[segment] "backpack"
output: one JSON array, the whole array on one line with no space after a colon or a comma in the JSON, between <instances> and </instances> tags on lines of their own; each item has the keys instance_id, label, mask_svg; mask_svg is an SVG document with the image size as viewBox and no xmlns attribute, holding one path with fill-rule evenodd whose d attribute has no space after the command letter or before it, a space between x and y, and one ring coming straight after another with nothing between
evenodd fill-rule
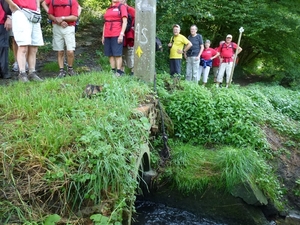
<instances>
[{"instance_id":1,"label":"backpack","mask_svg":"<svg viewBox=\"0 0 300 225\"><path fill-rule=\"evenodd\" d=\"M72 7L72 0L69 0L68 4L54 4L54 0L52 0L52 3L53 7L61 7L70 6L71 9ZM75 32L78 30L79 22L80 19L79 18L80 15L78 15L78 19L76 21L75 28Z\"/></svg>"},{"instance_id":2,"label":"backpack","mask_svg":"<svg viewBox=\"0 0 300 225\"><path fill-rule=\"evenodd\" d=\"M118 8L119 12L119 15L121 15L121 6L124 5L126 7L128 16L127 19L127 25L125 31L126 34L129 30L130 31L131 28L133 24L131 23L133 22L132 15L131 16L128 12L128 8L127 6L123 4L119 4ZM122 23L122 19L121 17L121 21Z\"/></svg>"},{"instance_id":3,"label":"backpack","mask_svg":"<svg viewBox=\"0 0 300 225\"><path fill-rule=\"evenodd\" d=\"M69 0L68 4L54 4L54 0L52 0L52 5L55 7L65 6L69 6L72 7L72 0Z\"/></svg>"},{"instance_id":4,"label":"backpack","mask_svg":"<svg viewBox=\"0 0 300 225\"><path fill-rule=\"evenodd\" d=\"M234 48L232 43L232 41L228 47L232 49L233 54L235 54ZM222 52L222 49L226 47L227 48L226 44L224 43L223 42L220 53Z\"/></svg>"},{"instance_id":5,"label":"backpack","mask_svg":"<svg viewBox=\"0 0 300 225\"><path fill-rule=\"evenodd\" d=\"M155 47L156 51L163 51L162 43L160 39L157 37L156 38L155 44L156 43Z\"/></svg>"}]
</instances>

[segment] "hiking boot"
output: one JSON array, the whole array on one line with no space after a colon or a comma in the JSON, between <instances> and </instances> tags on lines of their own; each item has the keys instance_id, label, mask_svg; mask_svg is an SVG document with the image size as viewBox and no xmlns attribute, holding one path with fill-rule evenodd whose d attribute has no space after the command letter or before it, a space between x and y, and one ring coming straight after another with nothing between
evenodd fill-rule
<instances>
[{"instance_id":1,"label":"hiking boot","mask_svg":"<svg viewBox=\"0 0 300 225\"><path fill-rule=\"evenodd\" d=\"M3 74L1 77L1 78L6 79L11 79L12 78L10 74L11 73L6 73L8 74Z\"/></svg>"},{"instance_id":2,"label":"hiking boot","mask_svg":"<svg viewBox=\"0 0 300 225\"><path fill-rule=\"evenodd\" d=\"M58 78L62 78L66 76L66 72L64 70L60 70L60 72L58 76L56 77Z\"/></svg>"},{"instance_id":3,"label":"hiking boot","mask_svg":"<svg viewBox=\"0 0 300 225\"><path fill-rule=\"evenodd\" d=\"M28 80L26 72L23 72L18 75L18 80L21 82L25 82L23 83L28 82L30 81Z\"/></svg>"},{"instance_id":4,"label":"hiking boot","mask_svg":"<svg viewBox=\"0 0 300 225\"><path fill-rule=\"evenodd\" d=\"M75 70L74 72L73 68L68 68L68 74L69 76L73 76L76 75Z\"/></svg>"},{"instance_id":5,"label":"hiking boot","mask_svg":"<svg viewBox=\"0 0 300 225\"><path fill-rule=\"evenodd\" d=\"M28 76L29 80L38 81L43 81L36 73L36 71L33 71L31 74L30 72Z\"/></svg>"}]
</instances>

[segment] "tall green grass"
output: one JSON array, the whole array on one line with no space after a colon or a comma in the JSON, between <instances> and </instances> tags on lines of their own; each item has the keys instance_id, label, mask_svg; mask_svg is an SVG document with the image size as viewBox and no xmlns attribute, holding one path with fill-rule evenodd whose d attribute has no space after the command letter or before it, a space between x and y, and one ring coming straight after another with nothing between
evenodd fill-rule
<instances>
[{"instance_id":1,"label":"tall green grass","mask_svg":"<svg viewBox=\"0 0 300 225\"><path fill-rule=\"evenodd\" d=\"M203 193L208 187L223 190L225 190L230 193L237 184L247 183L257 186L268 198L272 202L278 207L282 209L282 189L273 169L266 161L259 156L257 152L249 148L242 149L229 147L220 147L217 149L206 149L200 146L194 146L187 144L182 144L178 143L171 147L173 151L171 165L164 176L171 180L174 186L184 193L189 193L198 192Z\"/></svg>"},{"instance_id":2,"label":"tall green grass","mask_svg":"<svg viewBox=\"0 0 300 225\"><path fill-rule=\"evenodd\" d=\"M50 212L65 215L78 210L90 202L96 205L100 204L113 195L110 203L112 208L125 198L132 201L137 182L132 174L135 169L135 161L139 153L140 144L148 141L149 124L148 119L134 111L152 90L147 85L139 82L132 77L125 77L117 78L110 74L102 73L92 73L63 79L49 79L41 83L30 82L25 84L16 82L9 86L0 86L0 91L5 94L0 100L0 124L1 153L0 158L1 168L8 168L7 173L1 172L0 176L5 180L1 190L8 190L11 177L6 175L19 176L19 184L29 179L31 188L35 188L33 203L23 210L34 211L34 205L40 202L44 202L41 212ZM90 99L81 97L87 84L104 85L104 91ZM27 202L26 190L22 189L17 201ZM18 183L11 188L12 198L17 196ZM116 214L121 215L123 209L130 206L125 204ZM39 177L33 176L32 172L37 168ZM15 212L15 209L7 207L7 211ZM24 217L19 217L19 221L24 221ZM19 175L21 167L23 175ZM115 217L120 219L120 215Z\"/></svg>"}]
</instances>

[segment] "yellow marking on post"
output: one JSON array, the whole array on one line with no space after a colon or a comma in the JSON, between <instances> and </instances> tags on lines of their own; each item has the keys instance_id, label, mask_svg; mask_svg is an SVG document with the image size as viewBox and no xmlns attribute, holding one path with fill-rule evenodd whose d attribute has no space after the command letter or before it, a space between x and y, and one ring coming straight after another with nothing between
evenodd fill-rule
<instances>
[{"instance_id":1,"label":"yellow marking on post","mask_svg":"<svg viewBox=\"0 0 300 225\"><path fill-rule=\"evenodd\" d=\"M139 45L136 51L136 53L140 59L141 55L141 54L143 54L143 52L140 46Z\"/></svg>"}]
</instances>

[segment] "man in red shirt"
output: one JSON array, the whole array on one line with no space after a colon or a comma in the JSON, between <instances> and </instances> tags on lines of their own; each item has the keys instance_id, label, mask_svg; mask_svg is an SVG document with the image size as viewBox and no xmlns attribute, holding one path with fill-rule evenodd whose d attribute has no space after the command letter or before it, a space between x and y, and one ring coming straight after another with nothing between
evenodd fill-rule
<instances>
[{"instance_id":1,"label":"man in red shirt","mask_svg":"<svg viewBox=\"0 0 300 225\"><path fill-rule=\"evenodd\" d=\"M0 74L1 72L0 77L4 79L8 79L11 78L8 67L8 62L9 42L9 35L8 30L10 30L12 25L11 16L11 12L8 7L7 3L3 0L1 0L0 9Z\"/></svg>"},{"instance_id":2,"label":"man in red shirt","mask_svg":"<svg viewBox=\"0 0 300 225\"><path fill-rule=\"evenodd\" d=\"M122 65L123 45L125 32L127 24L127 19L128 15L127 10L125 5L121 5L119 8L120 0L112 0L112 4L106 11L104 15L104 19L105 21L103 29L102 42L104 46L104 54L109 57L109 61L113 72L116 76L120 76L125 73L121 70Z\"/></svg>"},{"instance_id":3,"label":"man in red shirt","mask_svg":"<svg viewBox=\"0 0 300 225\"><path fill-rule=\"evenodd\" d=\"M220 54L220 66L217 79L217 87L219 87L219 84L222 83L225 72L226 70L226 86L227 88L230 81L230 76L233 64L233 60L235 52L236 49L238 55L242 50L241 46L240 48L239 46L237 50L237 44L233 42L232 41L232 35L228 34L226 37L226 39L225 43L219 45L218 50L218 51Z\"/></svg>"},{"instance_id":4,"label":"man in red shirt","mask_svg":"<svg viewBox=\"0 0 300 225\"><path fill-rule=\"evenodd\" d=\"M64 69L64 65L65 45L67 50L67 62L68 66L67 71L68 75L71 76L76 75L73 69L74 57L74 53L76 45L75 34L75 28L76 22L78 18L78 10L79 6L77 0L51 0L50 2L46 2L46 4L49 3L48 18L52 21L53 27L52 26L53 32L53 50L58 52L58 63L60 70L58 78L66 77L66 73Z\"/></svg>"},{"instance_id":5,"label":"man in red shirt","mask_svg":"<svg viewBox=\"0 0 300 225\"><path fill-rule=\"evenodd\" d=\"M45 0L5 0L9 5L12 12L12 28L14 35L15 40L18 46L17 55L17 60L19 67L19 74L18 79L22 82L28 82L29 80L42 81L42 79L37 76L35 68L36 64L36 55L38 50L38 46L44 45L41 27L40 22L41 17L40 14L40 3ZM28 77L26 71L26 62L28 60L29 70ZM33 18L35 20L30 20L29 18ZM28 58L26 61L26 57Z\"/></svg>"}]
</instances>

